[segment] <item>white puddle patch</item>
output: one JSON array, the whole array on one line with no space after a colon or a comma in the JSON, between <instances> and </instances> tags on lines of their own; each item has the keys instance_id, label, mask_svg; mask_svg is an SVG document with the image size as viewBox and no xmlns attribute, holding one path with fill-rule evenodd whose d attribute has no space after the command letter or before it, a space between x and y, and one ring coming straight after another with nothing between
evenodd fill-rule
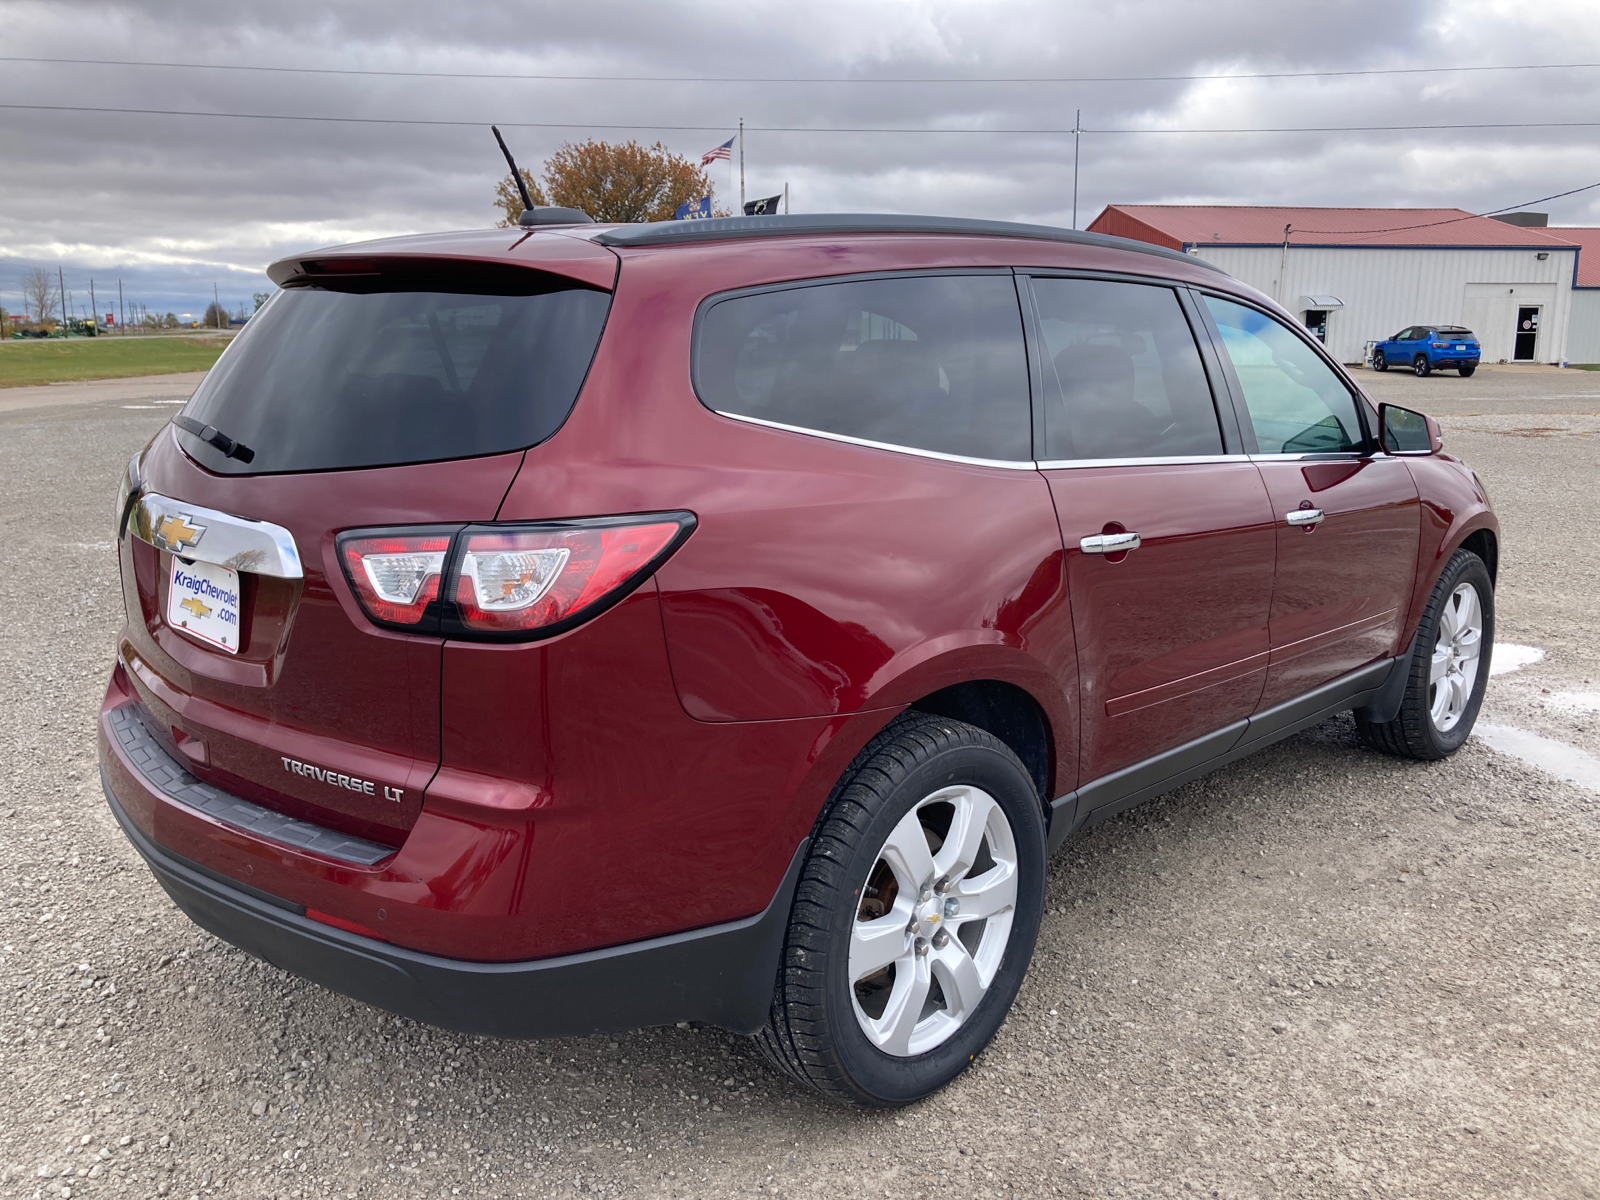
<instances>
[{"instance_id":1,"label":"white puddle patch","mask_svg":"<svg viewBox=\"0 0 1600 1200\"><path fill-rule=\"evenodd\" d=\"M1537 734L1510 726L1478 724L1473 733L1492 749L1516 758L1540 770L1600 795L1600 759L1580 749Z\"/></svg>"},{"instance_id":2,"label":"white puddle patch","mask_svg":"<svg viewBox=\"0 0 1600 1200\"><path fill-rule=\"evenodd\" d=\"M1559 710L1573 712L1600 713L1600 692L1562 692L1552 694L1546 702L1551 707Z\"/></svg>"},{"instance_id":3,"label":"white puddle patch","mask_svg":"<svg viewBox=\"0 0 1600 1200\"><path fill-rule=\"evenodd\" d=\"M1545 656L1543 649L1510 643L1495 642L1493 646L1490 673L1492 677L1509 673L1541 661Z\"/></svg>"}]
</instances>

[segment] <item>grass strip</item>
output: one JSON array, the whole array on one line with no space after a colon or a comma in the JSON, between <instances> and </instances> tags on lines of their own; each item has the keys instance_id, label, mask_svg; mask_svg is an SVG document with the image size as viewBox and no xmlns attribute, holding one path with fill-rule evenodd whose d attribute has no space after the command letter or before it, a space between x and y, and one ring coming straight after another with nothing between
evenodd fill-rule
<instances>
[{"instance_id":1,"label":"grass strip","mask_svg":"<svg viewBox=\"0 0 1600 1200\"><path fill-rule=\"evenodd\" d=\"M75 381L169 374L208 370L226 347L229 339L210 337L139 336L120 337L113 335L98 338L0 341L0 388Z\"/></svg>"}]
</instances>

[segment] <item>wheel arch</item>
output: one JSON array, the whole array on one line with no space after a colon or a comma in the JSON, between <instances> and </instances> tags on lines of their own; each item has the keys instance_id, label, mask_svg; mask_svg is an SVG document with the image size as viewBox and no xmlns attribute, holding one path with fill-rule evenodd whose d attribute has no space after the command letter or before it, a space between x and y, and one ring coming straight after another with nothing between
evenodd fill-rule
<instances>
[{"instance_id":1,"label":"wheel arch","mask_svg":"<svg viewBox=\"0 0 1600 1200\"><path fill-rule=\"evenodd\" d=\"M1470 470L1448 456L1407 459L1422 500L1422 524L1416 578L1401 651L1411 643L1433 590L1446 565L1457 550L1465 548L1483 557L1492 582L1498 580L1499 525L1482 484Z\"/></svg>"},{"instance_id":2,"label":"wheel arch","mask_svg":"<svg viewBox=\"0 0 1600 1200\"><path fill-rule=\"evenodd\" d=\"M1050 721L1043 706L1025 689L1013 683L992 679L975 679L947 686L922 697L908 706L908 710L958 720L989 732L1016 753L1033 780L1044 810L1048 814L1053 792L1056 760L1055 741Z\"/></svg>"},{"instance_id":3,"label":"wheel arch","mask_svg":"<svg viewBox=\"0 0 1600 1200\"><path fill-rule=\"evenodd\" d=\"M1498 583L1498 536L1495 530L1485 525L1478 528L1467 534L1455 548L1470 550L1484 560L1492 582Z\"/></svg>"}]
</instances>

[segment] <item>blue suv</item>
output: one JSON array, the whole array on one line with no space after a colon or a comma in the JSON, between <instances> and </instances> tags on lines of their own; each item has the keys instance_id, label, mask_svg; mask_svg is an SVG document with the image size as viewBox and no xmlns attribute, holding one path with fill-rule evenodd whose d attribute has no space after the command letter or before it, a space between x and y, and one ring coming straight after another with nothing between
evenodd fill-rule
<instances>
[{"instance_id":1,"label":"blue suv","mask_svg":"<svg viewBox=\"0 0 1600 1200\"><path fill-rule=\"evenodd\" d=\"M1376 343L1372 355L1372 368L1378 371L1387 371L1391 364L1409 364L1416 375L1425 377L1435 368L1455 368L1463 378L1472 375L1480 361L1480 345L1472 331L1459 326L1439 325L1416 325L1403 330L1390 339Z\"/></svg>"}]
</instances>

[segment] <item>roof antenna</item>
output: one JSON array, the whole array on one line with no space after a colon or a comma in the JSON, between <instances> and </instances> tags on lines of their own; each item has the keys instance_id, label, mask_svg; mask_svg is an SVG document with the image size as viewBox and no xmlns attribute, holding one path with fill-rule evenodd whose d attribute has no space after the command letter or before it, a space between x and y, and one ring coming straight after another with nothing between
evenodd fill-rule
<instances>
[{"instance_id":1,"label":"roof antenna","mask_svg":"<svg viewBox=\"0 0 1600 1200\"><path fill-rule=\"evenodd\" d=\"M534 207L525 183L518 169L514 159L501 134L497 127L492 125L491 129L498 144L507 162L524 206L524 211L531 211Z\"/></svg>"},{"instance_id":2,"label":"roof antenna","mask_svg":"<svg viewBox=\"0 0 1600 1200\"><path fill-rule=\"evenodd\" d=\"M516 221L519 226L582 224L593 224L592 218L578 209L548 206L537 209L531 199L528 189L511 153L497 127L491 124L491 129L507 162L525 209Z\"/></svg>"}]
</instances>

